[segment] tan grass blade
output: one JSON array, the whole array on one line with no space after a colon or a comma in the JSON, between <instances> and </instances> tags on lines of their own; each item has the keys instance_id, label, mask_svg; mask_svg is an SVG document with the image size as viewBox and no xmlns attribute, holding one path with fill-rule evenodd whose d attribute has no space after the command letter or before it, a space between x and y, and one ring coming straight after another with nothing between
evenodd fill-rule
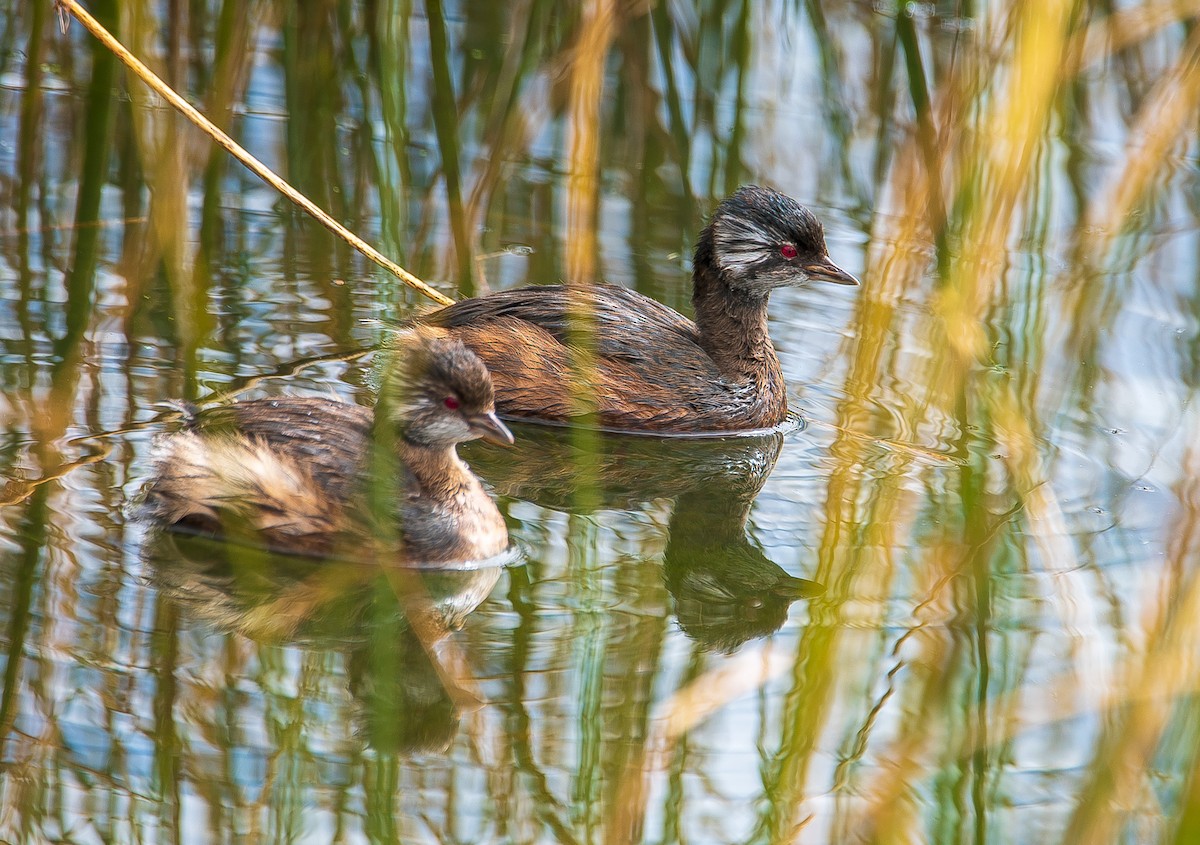
<instances>
[{"instance_id":1,"label":"tan grass blade","mask_svg":"<svg viewBox=\"0 0 1200 845\"><path fill-rule=\"evenodd\" d=\"M450 305L453 301L383 255L338 222L322 209L277 175L191 105L148 68L113 36L75 0L57 0L61 18L63 9L67 10L141 79L159 95L205 132L249 169L373 262L392 273L410 287L441 305Z\"/></svg>"}]
</instances>

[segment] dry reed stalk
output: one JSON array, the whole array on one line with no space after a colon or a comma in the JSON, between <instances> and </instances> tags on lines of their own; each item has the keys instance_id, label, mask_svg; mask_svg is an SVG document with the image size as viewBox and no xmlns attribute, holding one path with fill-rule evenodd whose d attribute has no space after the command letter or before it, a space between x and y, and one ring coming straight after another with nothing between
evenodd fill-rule
<instances>
[{"instance_id":1,"label":"dry reed stalk","mask_svg":"<svg viewBox=\"0 0 1200 845\"><path fill-rule=\"evenodd\" d=\"M14 479L8 479L0 489L0 508L22 502L29 498L37 488L49 482L63 478L74 470L106 460L112 452L114 446L110 443L105 443L95 452L72 461L61 463L51 470L45 472L36 479L29 481Z\"/></svg>"},{"instance_id":2,"label":"dry reed stalk","mask_svg":"<svg viewBox=\"0 0 1200 845\"><path fill-rule=\"evenodd\" d=\"M939 160L926 162L915 142L896 158L889 195L900 203L889 271L897 275L887 283L893 302L926 278L928 236L922 231L930 192L942 190L941 202L961 223L955 232L954 249L935 300L933 360L929 368L931 390L909 421L908 430L917 431L933 409L964 426L965 393L971 386L971 376L989 352L984 322L988 306L999 288L1007 238L1021 197L1029 187L1032 155L1042 141L1057 85L1062 47L1068 35L1070 3L1018 2L992 19L993 31L980 34L976 51L952 80L950 91L935 105L942 141ZM910 674L910 700L920 716L906 720L897 739L880 754L892 763L864 787L871 797L863 807L853 809L844 824L862 841L910 841L918 836L921 821L904 798L940 728L952 648L941 636L918 637L913 655L904 662L921 670ZM861 496L850 461L859 461L863 452L842 438L835 453L840 470L834 474L850 484L842 491L831 486L829 524L837 533L823 542L823 559L856 556L845 545L854 532L839 526L838 512ZM870 360L860 362L856 356L846 392L867 406L878 371ZM959 571L971 549L964 546L960 554L941 553L926 561L934 583L943 585ZM997 33L1005 34L998 43L1012 43L1009 61L991 69L985 45L996 42ZM1000 92L985 99L978 79L998 73L1002 82ZM866 339L876 347L883 343L887 327L876 327ZM1039 474L1035 464L1024 468L1030 478ZM979 131L961 128L964 121L980 127ZM859 355L868 352L860 340Z\"/></svg>"},{"instance_id":3,"label":"dry reed stalk","mask_svg":"<svg viewBox=\"0 0 1200 845\"><path fill-rule=\"evenodd\" d=\"M1150 3L1125 9L1116 9L1077 35L1066 54L1075 58L1075 65L1067 65L1072 76L1089 66L1104 61L1123 50L1136 45L1170 26L1200 15L1200 0L1161 0L1156 3Z\"/></svg>"},{"instance_id":4,"label":"dry reed stalk","mask_svg":"<svg viewBox=\"0 0 1200 845\"><path fill-rule=\"evenodd\" d=\"M36 479L29 481L10 479L0 490L0 507L24 501L39 485L64 477L78 468L106 460L112 451L113 445L106 441L132 433L158 427L162 422L179 416L179 410L167 409L148 419L132 423L123 427L94 432L68 440L66 445L85 444L95 441L102 444L95 453L60 465ZM371 353L373 349L362 349L305 358L295 361L273 372L246 377L227 387L193 403L198 406L208 406L224 404L239 395L255 388L268 380L296 375L311 366L324 363L355 360ZM41 408L33 407L27 413L27 418L36 419L41 415Z\"/></svg>"},{"instance_id":5,"label":"dry reed stalk","mask_svg":"<svg viewBox=\"0 0 1200 845\"><path fill-rule=\"evenodd\" d=\"M598 250L596 212L599 202L599 157L600 115L604 78L604 63L617 30L618 17L616 0L597 0L583 5L578 40L573 49L569 70L567 216L566 247L568 277L572 283L587 284L596 280Z\"/></svg>"},{"instance_id":6,"label":"dry reed stalk","mask_svg":"<svg viewBox=\"0 0 1200 845\"><path fill-rule=\"evenodd\" d=\"M450 305L453 301L383 255L345 227L253 156L164 82L112 35L75 0L56 0L61 18L63 9L67 10L124 63L135 75L249 169L377 265L391 272L405 284L441 305Z\"/></svg>"},{"instance_id":7,"label":"dry reed stalk","mask_svg":"<svg viewBox=\"0 0 1200 845\"><path fill-rule=\"evenodd\" d=\"M595 283L597 274L598 246L596 213L599 206L600 167L600 119L604 82L604 63L617 30L618 16L616 0L597 0L583 5L578 39L571 52L568 87L568 113L567 214L565 239L567 278L571 288L569 320L573 336L571 345L572 401L576 413L586 415L594 409L594 399L588 386L596 369L594 349L594 316L589 302L573 293L580 287Z\"/></svg>"},{"instance_id":8,"label":"dry reed stalk","mask_svg":"<svg viewBox=\"0 0 1200 845\"><path fill-rule=\"evenodd\" d=\"M799 703L790 707L785 722L784 746L788 749L772 790L778 804L792 804L792 811L774 827L771 843L792 842L796 827L807 817L802 808L810 766L818 747L811 739L822 734L822 726L837 713L837 679L843 668L860 662L861 643L846 626L851 618L857 630L876 629L883 623L887 603L880 598L889 595L896 571L894 549L899 547L899 538L909 533L918 512L916 493L906 484L880 484L867 500L862 499L863 468L877 439L862 435L855 429L866 426L871 404L866 395L850 396L839 408L839 416L849 423L841 429L829 453L835 462L825 497L826 524L819 547L816 579L832 586L830 594L812 606L813 625L806 629L796 648L797 661L803 656L804 672L798 669L791 698ZM891 321L895 308L888 298L904 285L903 274L879 276L882 290L859 305L862 320L879 328ZM888 346L885 331L866 332L855 365L861 383L851 376L850 383L866 384L884 369ZM898 478L907 475L917 456L907 453L900 455L892 474ZM860 525L873 525L872 535L865 544L858 538Z\"/></svg>"},{"instance_id":9,"label":"dry reed stalk","mask_svg":"<svg viewBox=\"0 0 1200 845\"><path fill-rule=\"evenodd\" d=\"M856 818L851 817L848 832L843 841L858 842L905 843L925 841L924 822L912 797L911 784L928 768L926 754L934 739L942 734L947 721L942 716L946 705L945 667L953 663L954 644L946 637L928 637L913 668L916 701L911 705L914 712L904 720L898 737L881 757L886 763L884 774L865 790L868 804Z\"/></svg>"},{"instance_id":10,"label":"dry reed stalk","mask_svg":"<svg viewBox=\"0 0 1200 845\"><path fill-rule=\"evenodd\" d=\"M1057 87L1077 69L1077 62L1058 70L1057 59L1071 38L1066 26L1067 9L1026 5L1013 29L1019 38L1007 90L996 98L975 149L966 144L948 195L975 181L979 188L962 226L961 256L953 265L937 309L954 365L941 395L950 399L968 388L967 376L986 359L984 320L997 291L989 289L989 280L997 280L1018 199L1027 192L1032 169L1030 162ZM1172 705L1196 687L1186 671L1200 636L1199 586L1193 581L1155 629L1149 654L1127 661L1108 705L1118 712L1130 711L1095 770L1096 784L1080 802L1067 841L1110 841L1123 820L1115 800L1145 786L1143 774L1162 736ZM1175 69L1160 82L1138 118L1126 158L1115 167L1108 189L1084 216L1093 226L1083 230L1089 256L1104 256L1125 220L1161 171L1169 150L1189 127L1200 92L1200 36L1194 30ZM1005 386L981 384L980 406L996 427L997 442L1005 448L1007 470L1026 513L1025 521L1050 572L1075 565L1075 554L1039 449L1039 440L1016 395ZM871 788L875 797L854 826L867 841L901 841L920 832L907 827L896 803L919 770L914 761L931 733L919 725L901 736L886 754L897 766L876 778ZM1095 650L1077 675L1062 681L1059 693L1069 705L1048 711L1050 721L1066 717L1065 710L1080 710L1080 680L1093 691L1108 675ZM1033 692L1024 688L1008 700L993 703L995 731L989 727L988 744L1000 742L1031 726L1028 719L1016 720L1017 706ZM1078 611L1076 600L1055 590L1066 631L1092 627L1066 618ZM940 666L941 647L924 647L920 661L927 666ZM898 190L914 213L925 206L919 199ZM1139 31L1146 35L1164 24L1157 16ZM924 701L942 678L936 671L925 688ZM974 742L968 742L961 753L970 753Z\"/></svg>"},{"instance_id":11,"label":"dry reed stalk","mask_svg":"<svg viewBox=\"0 0 1200 845\"><path fill-rule=\"evenodd\" d=\"M145 170L145 179L150 189L148 216L152 236L144 241L142 253L138 258L143 266L132 276L137 281L153 278L155 268L161 266L166 278L171 307L185 358L191 359L200 340L207 332L213 320L208 310L207 289L198 285L189 248L188 194L190 183L184 145L180 143L178 126L171 112L155 109L151 93L138 85L129 91L136 107L130 110L134 139ZM142 3L122 4L123 27L133 46L148 54L145 44L140 44L155 27L147 18L148 10ZM136 281L129 292L131 300L141 293Z\"/></svg>"},{"instance_id":12,"label":"dry reed stalk","mask_svg":"<svg viewBox=\"0 0 1200 845\"><path fill-rule=\"evenodd\" d=\"M597 210L599 206L600 174L600 122L604 85L604 64L622 17L616 0L597 0L582 6L578 38L572 50L568 69L568 107L567 218L565 238L567 277L571 292L569 296L569 321L571 333L572 403L576 414L586 417L594 411L595 405L590 385L596 370L594 316L589 302L574 293L596 281L598 266ZM580 439L587 439L588 435L580 433Z\"/></svg>"},{"instance_id":13,"label":"dry reed stalk","mask_svg":"<svg viewBox=\"0 0 1200 845\"><path fill-rule=\"evenodd\" d=\"M52 223L48 222L40 225L22 227L0 231L0 238L17 236L38 233L79 231L85 229L105 229L111 227L118 227L147 222L147 218L143 216L128 217L80 222L75 221Z\"/></svg>"},{"instance_id":14,"label":"dry reed stalk","mask_svg":"<svg viewBox=\"0 0 1200 845\"><path fill-rule=\"evenodd\" d=\"M1097 699L1080 702L1078 678L1065 677L1052 684L1025 685L989 703L994 717L985 742L993 747L1027 733L1082 716L1104 714L1107 727L1085 795L1077 804L1070 833L1063 842L1114 842L1126 797L1137 793L1181 698L1200 693L1200 679L1194 670L1200 649L1200 577L1193 574L1172 590L1173 603L1153 607L1143 629L1147 632L1145 653L1131 655L1112 669L1116 682L1107 686L1102 679L1088 678L1087 685L1092 689L1108 686L1109 691ZM1200 452L1192 450L1183 463L1190 470L1178 497L1187 505L1172 533L1174 537L1165 568L1177 572L1193 571L1200 556L1200 475ZM903 793L900 774L878 778L880 789L873 794L880 813L891 813L890 804ZM918 773L910 756L920 747L910 736L893 746L892 763L904 760L906 773ZM983 749L984 743L975 737L959 746L960 757ZM880 818L869 817L870 829L878 831Z\"/></svg>"},{"instance_id":15,"label":"dry reed stalk","mask_svg":"<svg viewBox=\"0 0 1200 845\"><path fill-rule=\"evenodd\" d=\"M845 625L854 614L873 614L870 620L856 619L857 629L876 629L882 622L896 569L894 549L899 547L898 538L909 535L919 511L917 494L907 484L878 484L872 495L863 497L864 468L878 439L870 433L876 412L875 384L895 353L896 333L894 325L902 303L922 282L928 262L926 215L906 214L895 217L898 229L889 240L890 249L880 250L878 237L865 276L871 280L856 303L855 324L859 329L845 388L845 400L839 404L837 417L843 423L829 452L834 462L825 501L826 525L819 543L817 580L832 586L826 597L812 606L813 621L796 648L805 665L804 675L797 674L795 690L789 697L798 700L785 719L784 743L787 753L772 791L781 806L791 803L791 814L774 827L771 843L793 842L794 827L806 817L803 808L809 769L818 746L810 739L821 734L823 725L836 714L836 680L846 667L859 664L862 649ZM895 192L914 208L927 208L931 188L916 145L900 151L893 174ZM917 456L911 452L901 455L891 475L906 476ZM912 411L917 419L925 418L931 399L925 396ZM861 524L876 528L868 544L858 539ZM932 377L924 383L938 384Z\"/></svg>"},{"instance_id":16,"label":"dry reed stalk","mask_svg":"<svg viewBox=\"0 0 1200 845\"><path fill-rule=\"evenodd\" d=\"M794 658L777 647L766 646L744 651L690 682L658 705L652 718L651 729L643 745L631 755L612 802L612 811L605 828L605 844L610 845L627 845L641 841L636 834L645 815L650 776L665 769L666 762L679 739L730 703L761 688L794 666Z\"/></svg>"},{"instance_id":17,"label":"dry reed stalk","mask_svg":"<svg viewBox=\"0 0 1200 845\"><path fill-rule=\"evenodd\" d=\"M860 297L856 323L861 329L839 417L847 424L831 451L837 464L828 489L826 531L821 543L819 579L848 588L846 578L861 579L865 560L854 529L863 517L849 513L862 499L862 464L871 440L851 433L857 428L870 429L877 379L896 341L894 322L900 301L917 294L927 276L929 233L926 224L930 193L944 191L933 203L948 207L965 191L979 185L965 216L962 257L954 263L937 300L933 362L928 366L930 392L908 409L908 430L917 431L938 408L945 420L959 417L958 404L971 374L988 353L983 320L996 288L1011 220L1028 185L1030 159L1042 136L1056 87L1056 46L1067 36L1066 4L1040 8L1018 4L1013 15L997 17L991 37L985 35L936 107L943 141L940 159L929 164L915 143L896 156L889 195L900 203L888 252L874 257L878 270L864 274L873 280ZM901 801L934 735L928 723L909 723L886 756L896 764L873 783L875 798L847 827L873 839L902 840L919 821ZM938 710L947 663L946 642L934 635L920 640L915 662L925 669L913 684L923 714ZM1008 63L1007 93L992 100L979 135L961 131L962 123L973 119L984 88L978 81L996 72L985 44L1002 44L1017 35L1017 56ZM876 491L870 524L889 526L891 536L872 539L890 550L918 509L904 506L904 495L885 496ZM963 554L937 554L929 567L934 583L943 587L963 571ZM1028 490L1042 490L1043 468L1028 458L1036 441L1030 434L1018 456ZM830 633L822 651L806 650L810 676L818 663L837 665L837 635ZM801 796L803 775L798 766L788 779L793 783L775 794ZM822 718L809 708L798 731L811 733ZM1054 509L1035 496L1040 516L1053 522ZM877 575L885 581L891 558L885 551ZM1004 408L1016 400L1006 395L988 397ZM1004 143L999 152L985 145L997 137ZM821 694L805 696L821 710Z\"/></svg>"},{"instance_id":18,"label":"dry reed stalk","mask_svg":"<svg viewBox=\"0 0 1200 845\"><path fill-rule=\"evenodd\" d=\"M1080 229L1082 236L1077 255L1088 258L1093 267L1108 253L1113 241L1124 229L1126 221L1162 171L1171 149L1181 143L1188 133L1195 131L1196 106L1200 99L1200 27L1194 27L1177 63L1155 86L1139 110L1118 166L1111 169L1105 187L1089 206L1087 216Z\"/></svg>"},{"instance_id":19,"label":"dry reed stalk","mask_svg":"<svg viewBox=\"0 0 1200 845\"><path fill-rule=\"evenodd\" d=\"M1124 811L1129 796L1146 786L1154 756L1159 751L1171 718L1186 696L1194 696L1199 683L1196 673L1200 645L1200 521L1200 451L1192 447L1185 455L1177 497L1184 506L1178 522L1171 533L1166 571L1188 574L1162 603L1152 608L1145 625L1147 649L1125 661L1113 692L1103 704L1105 733L1098 745L1089 782L1081 792L1064 841L1081 844L1114 842L1125 824ZM1193 426L1192 443L1198 434Z\"/></svg>"}]
</instances>

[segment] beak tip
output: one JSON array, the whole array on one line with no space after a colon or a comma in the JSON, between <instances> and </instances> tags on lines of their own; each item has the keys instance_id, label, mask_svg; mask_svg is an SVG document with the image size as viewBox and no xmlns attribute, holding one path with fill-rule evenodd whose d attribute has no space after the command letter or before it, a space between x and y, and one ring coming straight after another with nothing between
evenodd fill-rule
<instances>
[{"instance_id":1,"label":"beak tip","mask_svg":"<svg viewBox=\"0 0 1200 845\"><path fill-rule=\"evenodd\" d=\"M819 262L808 267L811 279L817 281L823 281L845 286L859 286L861 283L857 277L838 266L826 256Z\"/></svg>"},{"instance_id":2,"label":"beak tip","mask_svg":"<svg viewBox=\"0 0 1200 845\"><path fill-rule=\"evenodd\" d=\"M860 286L861 282L857 277L833 264L831 271L825 276L823 280L844 286Z\"/></svg>"},{"instance_id":3,"label":"beak tip","mask_svg":"<svg viewBox=\"0 0 1200 845\"><path fill-rule=\"evenodd\" d=\"M474 427L482 439L494 444L504 446L512 446L515 442L515 438L509 429L498 417L494 412L489 412L477 418Z\"/></svg>"}]
</instances>

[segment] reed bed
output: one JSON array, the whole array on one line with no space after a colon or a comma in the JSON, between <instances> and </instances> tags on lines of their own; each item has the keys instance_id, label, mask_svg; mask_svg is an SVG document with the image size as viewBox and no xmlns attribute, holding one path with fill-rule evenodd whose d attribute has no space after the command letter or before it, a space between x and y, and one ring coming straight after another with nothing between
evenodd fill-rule
<instances>
[{"instance_id":1,"label":"reed bed","mask_svg":"<svg viewBox=\"0 0 1200 845\"><path fill-rule=\"evenodd\" d=\"M1195 663L1200 632L1195 389L1200 372L1196 162L1200 83L1200 2L1149 2L1136 6L1015 0L983 5L597 1L591 2L286 4L268 0L150 4L96 1L86 9L227 136L441 294L466 295L528 282L618 280L685 311L687 254L712 203L744 181L769 181L817 208L836 256L861 273L863 289L831 306L816 289L774 298L772 327L807 431L789 436L751 511L746 542L826 592L796 605L776 636L714 647L688 628L664 566L683 499L665 470L590 433L569 438L549 470L507 469L500 503L529 555L455 631L413 630L386 579L275 581L257 558L243 560L259 614L236 612L241 595L203 607L155 568L148 531L132 515L165 398L220 401L251 391L369 396L374 318L401 319L429 303L286 205L143 88L80 26L62 35L46 3L10 8L0 24L0 241L0 335L4 686L0 694L0 838L195 841L828 842L1192 842L1200 825ZM611 465L638 466L642 486L620 498L603 481ZM287 605L335 604L319 618L278 619ZM269 615L271 636L220 622ZM523 492L536 482L567 491L551 505ZM587 313L579 314L580 370L587 371ZM209 590L203 565L173 572Z\"/></svg>"}]
</instances>

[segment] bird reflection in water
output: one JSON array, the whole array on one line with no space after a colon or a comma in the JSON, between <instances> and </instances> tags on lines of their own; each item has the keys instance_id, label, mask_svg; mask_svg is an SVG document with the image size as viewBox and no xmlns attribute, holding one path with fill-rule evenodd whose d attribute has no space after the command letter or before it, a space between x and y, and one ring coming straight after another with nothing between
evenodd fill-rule
<instances>
[{"instance_id":1,"label":"bird reflection in water","mask_svg":"<svg viewBox=\"0 0 1200 845\"><path fill-rule=\"evenodd\" d=\"M483 702L465 672L459 669L449 633L462 627L465 617L488 597L512 555L500 557L466 568L406 568L351 561L278 554L262 548L155 529L142 550L155 586L190 616L220 631L239 634L260 643L342 651L345 655L349 690L357 705L359 728L366 742L382 753L410 754L445 751L457 731L461 712L477 709Z\"/></svg>"},{"instance_id":2,"label":"bird reflection in water","mask_svg":"<svg viewBox=\"0 0 1200 845\"><path fill-rule=\"evenodd\" d=\"M730 653L747 641L771 634L781 627L794 600L820 595L824 588L816 582L792 576L768 558L747 533L746 525L757 488L751 492L718 487L686 492L677 498L669 525L670 534L664 556L664 577L675 602L676 617L682 631L710 650Z\"/></svg>"},{"instance_id":3,"label":"bird reflection in water","mask_svg":"<svg viewBox=\"0 0 1200 845\"><path fill-rule=\"evenodd\" d=\"M766 636L780 629L794 600L820 595L824 588L815 582L792 576L766 556L746 528L751 507L778 459L785 436L780 432L709 438L664 438L589 432L544 426L514 424L519 449L504 451L469 443L462 448L465 460L500 496L525 500L554 510L577 512L608 508L631 510L651 500L672 499L674 503L664 557L664 580L673 598L679 627L705 649L731 653L749 639Z\"/></svg>"}]
</instances>

